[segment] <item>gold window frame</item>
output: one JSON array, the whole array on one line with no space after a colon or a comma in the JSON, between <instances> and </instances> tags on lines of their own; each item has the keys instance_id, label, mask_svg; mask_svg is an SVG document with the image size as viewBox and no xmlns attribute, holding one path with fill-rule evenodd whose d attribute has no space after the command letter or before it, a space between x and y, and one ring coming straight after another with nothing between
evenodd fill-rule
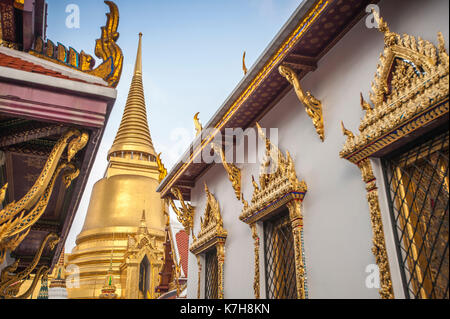
<instances>
[{"instance_id":1,"label":"gold window frame","mask_svg":"<svg viewBox=\"0 0 450 319\"><path fill-rule=\"evenodd\" d=\"M256 299L260 299L260 267L259 252L260 240L256 228L256 224L270 215L272 216L278 212L281 207L285 206L289 211L289 217L292 227L294 242L297 295L298 299L303 299L307 298L306 276L306 270L304 257L303 236L303 225L302 202L307 191L307 186L305 182L297 179L294 163L288 151L285 156L265 135L258 123L256 123L259 136L265 140L266 150L265 158L261 166L261 170L259 178L260 186L253 180L254 191L252 196L251 205L243 199L244 207L239 219L250 226L254 243L254 295ZM274 172L267 172L267 168L275 164Z\"/></svg>"},{"instance_id":2,"label":"gold window frame","mask_svg":"<svg viewBox=\"0 0 450 319\"><path fill-rule=\"evenodd\" d=\"M438 47L428 41L408 35L401 35L391 32L386 22L374 11L374 16L378 24L378 30L384 34L384 50L379 62L374 80L370 97L373 107L361 97L361 106L366 114L360 123L359 130L360 134L356 135L342 126L343 132L347 139L339 156L357 165L361 171L363 181L366 183L367 198L369 205L373 236L373 246L372 250L380 270L380 298L394 298L392 283L378 196L377 186L371 163L369 158L386 152L387 148L400 141L409 135L433 122L440 121L448 117L449 105L449 58L442 34L438 33Z\"/></svg>"},{"instance_id":3,"label":"gold window frame","mask_svg":"<svg viewBox=\"0 0 450 319\"><path fill-rule=\"evenodd\" d=\"M218 201L210 191L205 182L205 189L207 200L205 211L203 217L200 216L201 228L196 238L194 235L193 241L189 249L197 257L198 269L198 285L197 296L200 300L200 281L202 268L201 259L201 255L208 251L211 247L215 246L217 254L218 268L218 299L224 299L224 273L223 271L225 259L225 244L227 236L227 232L223 227L223 222Z\"/></svg>"}]
</instances>

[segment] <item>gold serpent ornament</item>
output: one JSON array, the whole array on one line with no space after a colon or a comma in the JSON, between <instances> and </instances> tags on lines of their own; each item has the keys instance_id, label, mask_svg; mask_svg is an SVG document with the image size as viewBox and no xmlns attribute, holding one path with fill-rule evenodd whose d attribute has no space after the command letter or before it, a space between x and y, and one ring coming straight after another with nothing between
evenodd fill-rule
<instances>
[{"instance_id":1,"label":"gold serpent ornament","mask_svg":"<svg viewBox=\"0 0 450 319\"><path fill-rule=\"evenodd\" d=\"M56 45L48 38L46 42L39 36L35 41L33 49L28 52L35 56L73 68L91 75L99 77L106 81L110 87L117 87L121 76L123 65L123 54L121 48L116 44L120 34L117 32L119 21L119 13L117 5L111 1L104 1L111 11L106 14L107 18L106 25L101 28L101 37L96 40L95 49L95 55L104 61L97 68L93 69L96 60L90 55L85 53L83 50L79 53L72 48L67 49L63 44L59 43Z\"/></svg>"},{"instance_id":2,"label":"gold serpent ornament","mask_svg":"<svg viewBox=\"0 0 450 319\"><path fill-rule=\"evenodd\" d=\"M16 260L13 264L4 268L0 275L0 298L7 299L26 299L32 294L38 282L43 276L47 276L50 269L48 266L41 266L36 272L30 287L22 294L18 296L19 291L23 283L35 269L39 262L44 249L48 244L51 250L53 250L59 241L59 237L55 233L50 233L45 237L31 263L22 271L18 273L15 273L18 267L20 260Z\"/></svg>"},{"instance_id":3,"label":"gold serpent ornament","mask_svg":"<svg viewBox=\"0 0 450 319\"><path fill-rule=\"evenodd\" d=\"M77 153L86 146L88 138L87 133L72 129L70 130L61 137L53 148L40 174L34 184L30 189L20 200L9 203L0 212L0 263L2 263L8 251L14 251L17 247L24 239L30 230L32 225L36 223L43 214L48 204L57 178L62 171L64 171L62 181L67 189L73 180L78 177L79 171L74 164L70 162ZM4 200L8 184L5 184L2 188L0 194L0 199ZM61 160L63 153L67 147L67 161Z\"/></svg>"},{"instance_id":4,"label":"gold serpent ornament","mask_svg":"<svg viewBox=\"0 0 450 319\"><path fill-rule=\"evenodd\" d=\"M241 200L241 171L235 164L231 163L227 163L223 149L217 145L213 143L212 142L212 147L215 152L220 156L221 160L222 163L228 175L230 181L235 192L235 194L238 200Z\"/></svg>"},{"instance_id":5,"label":"gold serpent ornament","mask_svg":"<svg viewBox=\"0 0 450 319\"><path fill-rule=\"evenodd\" d=\"M324 128L322 110L322 105L321 101L317 99L309 92L305 93L301 85L298 77L294 70L285 65L280 65L278 69L280 74L287 79L287 80L293 87L299 100L303 104L305 108L307 113L312 120L317 133L322 141L323 142L325 138L324 132Z\"/></svg>"},{"instance_id":6,"label":"gold serpent ornament","mask_svg":"<svg viewBox=\"0 0 450 319\"><path fill-rule=\"evenodd\" d=\"M182 206L183 207L179 208L175 204L173 200L169 195L167 198L167 200L176 214L178 220L184 227L187 234L192 234L193 238L195 238L193 232L193 218L195 214L195 207L188 203L184 201L183 195L180 189L174 186L171 190L172 195L179 201Z\"/></svg>"}]
</instances>

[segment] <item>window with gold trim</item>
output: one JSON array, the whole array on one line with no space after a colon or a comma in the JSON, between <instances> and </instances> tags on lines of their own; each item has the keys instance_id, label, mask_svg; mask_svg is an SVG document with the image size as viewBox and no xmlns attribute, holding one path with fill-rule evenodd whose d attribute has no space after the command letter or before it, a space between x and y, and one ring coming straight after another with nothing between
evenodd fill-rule
<instances>
[{"instance_id":1,"label":"window with gold trim","mask_svg":"<svg viewBox=\"0 0 450 319\"><path fill-rule=\"evenodd\" d=\"M218 264L217 251L215 247L209 250L205 254L205 299L218 299Z\"/></svg>"},{"instance_id":2,"label":"window with gold trim","mask_svg":"<svg viewBox=\"0 0 450 319\"><path fill-rule=\"evenodd\" d=\"M297 299L296 274L294 240L292 229L292 225L287 208L283 213L277 215L268 220L264 221L264 241L265 263L266 293L268 299Z\"/></svg>"},{"instance_id":3,"label":"window with gold trim","mask_svg":"<svg viewBox=\"0 0 450 319\"><path fill-rule=\"evenodd\" d=\"M414 147L407 147L396 154L383 160L384 171L388 192L388 197L398 257L400 265L405 294L407 298L418 298L425 299L430 298L449 299L449 178L448 174L449 154L449 132L447 127L446 131L426 136L420 142L414 142Z\"/></svg>"}]
</instances>

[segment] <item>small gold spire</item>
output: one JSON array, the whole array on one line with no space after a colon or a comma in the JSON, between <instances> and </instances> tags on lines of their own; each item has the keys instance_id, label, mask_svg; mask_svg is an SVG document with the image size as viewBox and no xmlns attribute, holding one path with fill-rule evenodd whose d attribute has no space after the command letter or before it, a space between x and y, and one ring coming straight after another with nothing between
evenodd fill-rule
<instances>
[{"instance_id":1,"label":"small gold spire","mask_svg":"<svg viewBox=\"0 0 450 319\"><path fill-rule=\"evenodd\" d=\"M141 154L146 161L151 154L154 161L156 158L156 153L153 146L148 125L142 77L142 32L139 35L139 41L135 65L134 73L121 123L113 144L108 153L108 159L112 156L121 156L122 153L133 153L133 159L141 159Z\"/></svg>"},{"instance_id":2,"label":"small gold spire","mask_svg":"<svg viewBox=\"0 0 450 319\"><path fill-rule=\"evenodd\" d=\"M140 74L141 76L142 74L142 37L143 35L140 31L139 36L138 50L137 55L135 63L134 75Z\"/></svg>"}]
</instances>

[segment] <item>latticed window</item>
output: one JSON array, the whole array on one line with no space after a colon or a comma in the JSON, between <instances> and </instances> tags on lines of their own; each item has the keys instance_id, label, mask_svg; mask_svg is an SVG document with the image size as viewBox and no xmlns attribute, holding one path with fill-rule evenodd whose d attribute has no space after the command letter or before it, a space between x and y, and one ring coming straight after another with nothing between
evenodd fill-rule
<instances>
[{"instance_id":1,"label":"latticed window","mask_svg":"<svg viewBox=\"0 0 450 319\"><path fill-rule=\"evenodd\" d=\"M215 247L205 253L205 293L205 299L218 299L218 266L217 251Z\"/></svg>"},{"instance_id":2,"label":"latticed window","mask_svg":"<svg viewBox=\"0 0 450 319\"><path fill-rule=\"evenodd\" d=\"M418 146L404 150L400 153L383 160L384 169L388 192L388 196L398 255L401 268L406 298L449 298L449 178L448 174L449 154L449 135L448 131L426 138Z\"/></svg>"},{"instance_id":3,"label":"latticed window","mask_svg":"<svg viewBox=\"0 0 450 319\"><path fill-rule=\"evenodd\" d=\"M267 298L272 299L297 299L297 294L296 283L294 243L291 224L289 217L288 210L286 212L264 222L264 238L265 260L265 273Z\"/></svg>"}]
</instances>

